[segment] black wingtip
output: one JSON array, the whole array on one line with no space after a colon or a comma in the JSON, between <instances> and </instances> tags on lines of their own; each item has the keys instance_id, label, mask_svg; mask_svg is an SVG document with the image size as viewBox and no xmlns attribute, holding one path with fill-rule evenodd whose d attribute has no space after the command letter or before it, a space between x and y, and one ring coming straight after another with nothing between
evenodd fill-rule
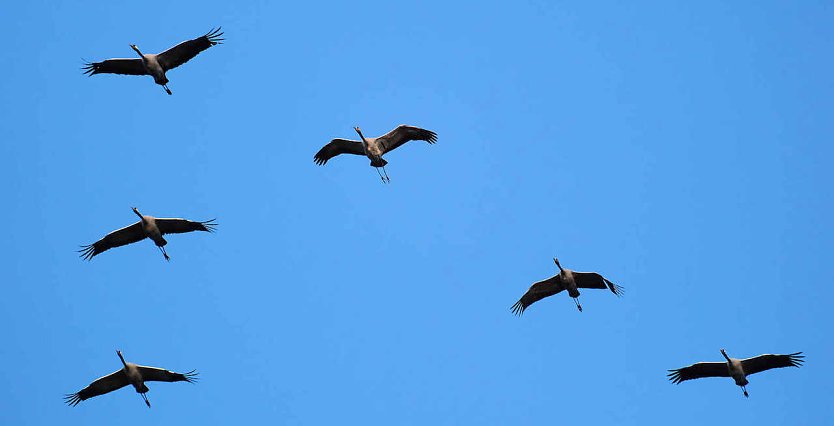
<instances>
[{"instance_id":1,"label":"black wingtip","mask_svg":"<svg viewBox=\"0 0 834 426\"><path fill-rule=\"evenodd\" d=\"M525 309L525 307L520 300L511 307L511 312L515 315L521 317Z\"/></svg>"},{"instance_id":2,"label":"black wingtip","mask_svg":"<svg viewBox=\"0 0 834 426\"><path fill-rule=\"evenodd\" d=\"M805 361L804 360L805 356L801 352L797 352L788 355L792 367L801 367Z\"/></svg>"},{"instance_id":3,"label":"black wingtip","mask_svg":"<svg viewBox=\"0 0 834 426\"><path fill-rule=\"evenodd\" d=\"M211 233L215 232L216 228L218 224L215 219L211 219L200 223L205 229L203 230Z\"/></svg>"},{"instance_id":4,"label":"black wingtip","mask_svg":"<svg viewBox=\"0 0 834 426\"><path fill-rule=\"evenodd\" d=\"M97 254L95 248L94 244L89 244L91 245L81 246L81 249L77 251L77 252L81 253L80 257L85 260L90 261Z\"/></svg>"},{"instance_id":5,"label":"black wingtip","mask_svg":"<svg viewBox=\"0 0 834 426\"><path fill-rule=\"evenodd\" d=\"M195 369L190 371L182 374L185 378L185 382L186 381L193 384L199 381L198 373Z\"/></svg>"},{"instance_id":6,"label":"black wingtip","mask_svg":"<svg viewBox=\"0 0 834 426\"><path fill-rule=\"evenodd\" d=\"M66 394L64 397L64 402L70 406L75 406L79 404L82 399L78 393L74 393L76 394Z\"/></svg>"},{"instance_id":7,"label":"black wingtip","mask_svg":"<svg viewBox=\"0 0 834 426\"><path fill-rule=\"evenodd\" d=\"M88 62L84 64L84 66L80 69L83 70L83 74L88 76L89 77L96 73L96 65L97 64Z\"/></svg>"},{"instance_id":8,"label":"black wingtip","mask_svg":"<svg viewBox=\"0 0 834 426\"><path fill-rule=\"evenodd\" d=\"M221 30L223 26L213 29L204 35L212 46L218 44L224 44L221 43L226 39L220 38L224 34Z\"/></svg>"},{"instance_id":9,"label":"black wingtip","mask_svg":"<svg viewBox=\"0 0 834 426\"><path fill-rule=\"evenodd\" d=\"M428 131L429 135L427 141L431 144L432 144L436 143L437 139L437 135L436 133L432 131Z\"/></svg>"},{"instance_id":10,"label":"black wingtip","mask_svg":"<svg viewBox=\"0 0 834 426\"><path fill-rule=\"evenodd\" d=\"M680 384L682 381L681 374L679 370L668 370L670 374L667 374L667 378L674 384Z\"/></svg>"}]
</instances>

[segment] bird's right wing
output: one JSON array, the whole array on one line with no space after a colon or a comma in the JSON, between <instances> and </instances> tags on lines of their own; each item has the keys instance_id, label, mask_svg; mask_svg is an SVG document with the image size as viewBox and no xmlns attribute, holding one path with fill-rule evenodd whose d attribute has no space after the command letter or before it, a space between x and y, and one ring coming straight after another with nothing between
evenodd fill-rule
<instances>
[{"instance_id":1,"label":"bird's right wing","mask_svg":"<svg viewBox=\"0 0 834 426\"><path fill-rule=\"evenodd\" d=\"M324 165L330 159L338 155L343 154L365 155L365 151L361 142L357 141L336 138L332 140L315 154L314 158L314 162L319 165Z\"/></svg>"},{"instance_id":2,"label":"bird's right wing","mask_svg":"<svg viewBox=\"0 0 834 426\"><path fill-rule=\"evenodd\" d=\"M197 372L193 370L186 373L177 373L165 369L153 367L137 365L143 380L144 381L158 381L167 382L186 381L193 384L197 379Z\"/></svg>"},{"instance_id":3,"label":"bird's right wing","mask_svg":"<svg viewBox=\"0 0 834 426\"><path fill-rule=\"evenodd\" d=\"M678 384L682 381L708 377L730 377L728 366L726 362L700 362L689 366L674 370L668 370L669 372L668 377L673 383Z\"/></svg>"},{"instance_id":4,"label":"bird's right wing","mask_svg":"<svg viewBox=\"0 0 834 426\"><path fill-rule=\"evenodd\" d=\"M417 127L405 125L401 125L386 134L377 138L377 142L380 143L383 153L387 153L409 141L416 140L421 140L433 145L437 140L437 136L435 132Z\"/></svg>"},{"instance_id":5,"label":"bird's right wing","mask_svg":"<svg viewBox=\"0 0 834 426\"><path fill-rule=\"evenodd\" d=\"M65 402L73 407L84 400L116 390L129 384L129 381L124 370L120 370L98 379L77 393L65 395Z\"/></svg>"},{"instance_id":6,"label":"bird's right wing","mask_svg":"<svg viewBox=\"0 0 834 426\"><path fill-rule=\"evenodd\" d=\"M91 260L95 256L109 249L129 244L140 241L147 237L142 229L141 222L136 223L112 232L108 234L103 238L92 244L83 247L79 250L81 257L87 260Z\"/></svg>"},{"instance_id":7,"label":"bird's right wing","mask_svg":"<svg viewBox=\"0 0 834 426\"><path fill-rule=\"evenodd\" d=\"M766 354L741 360L743 371L748 375L774 368L795 367L800 367L804 361L803 358L802 352L793 353L785 355L771 354Z\"/></svg>"},{"instance_id":8,"label":"bird's right wing","mask_svg":"<svg viewBox=\"0 0 834 426\"><path fill-rule=\"evenodd\" d=\"M163 69L167 71L185 63L201 52L217 44L222 44L223 41L221 28L219 27L200 37L182 42L157 55L158 60Z\"/></svg>"},{"instance_id":9,"label":"bird's right wing","mask_svg":"<svg viewBox=\"0 0 834 426\"><path fill-rule=\"evenodd\" d=\"M114 59L110 59L100 62L86 63L83 68L85 74L90 76L101 73L107 73L129 75L146 75L147 73L141 59L137 58L133 59L119 58Z\"/></svg>"},{"instance_id":10,"label":"bird's right wing","mask_svg":"<svg viewBox=\"0 0 834 426\"><path fill-rule=\"evenodd\" d=\"M574 271L573 275L578 288L601 289L605 289L607 288L617 296L623 296L624 288L608 280L596 272L578 272Z\"/></svg>"},{"instance_id":11,"label":"bird's right wing","mask_svg":"<svg viewBox=\"0 0 834 426\"><path fill-rule=\"evenodd\" d=\"M162 234L183 233L197 231L213 232L217 224L214 221L214 219L202 222L198 221L194 221L178 218L156 218L155 221L159 229Z\"/></svg>"},{"instance_id":12,"label":"bird's right wing","mask_svg":"<svg viewBox=\"0 0 834 426\"><path fill-rule=\"evenodd\" d=\"M561 280L561 275L555 275L555 276L539 282L534 283L522 297L511 308L513 313L520 316L528 306L537 301L563 291L565 288Z\"/></svg>"}]
</instances>

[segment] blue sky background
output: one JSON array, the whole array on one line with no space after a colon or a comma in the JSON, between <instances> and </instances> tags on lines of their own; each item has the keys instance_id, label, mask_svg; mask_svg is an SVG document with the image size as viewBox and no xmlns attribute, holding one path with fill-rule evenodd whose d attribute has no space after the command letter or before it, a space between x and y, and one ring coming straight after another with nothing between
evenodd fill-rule
<instances>
[{"instance_id":1,"label":"blue sky background","mask_svg":"<svg viewBox=\"0 0 834 426\"><path fill-rule=\"evenodd\" d=\"M33 1L0 5L5 59L0 82L0 164L5 232L0 358L0 424L246 424L665 424L832 424L830 397L834 389L830 271L832 242L833 12L831 2L490 2L119 2ZM131 56L130 42L151 53L200 35L221 24L228 40L169 73L171 97L147 77L81 75L82 61ZM219 221L218 232L170 236L168 264L149 240L111 251L85 263L74 250L134 221L132 205L149 215ZM341 156L318 168L312 155L333 137L354 138L356 125L374 137L403 122L437 131L437 145L413 142L386 156L391 185L383 185L365 158ZM670 384L665 371L699 361L720 361L722 346L734 357L805 351L807 366L752 375L747 401L729 378ZM200 383L150 383L150 411L130 387L68 408L60 398L119 368L116 348L130 361L179 371L200 370ZM583 314L564 293L537 303L518 319L508 310L532 282L554 275L553 255L568 268L597 271L626 288L625 298L591 289L582 293Z\"/></svg>"}]
</instances>

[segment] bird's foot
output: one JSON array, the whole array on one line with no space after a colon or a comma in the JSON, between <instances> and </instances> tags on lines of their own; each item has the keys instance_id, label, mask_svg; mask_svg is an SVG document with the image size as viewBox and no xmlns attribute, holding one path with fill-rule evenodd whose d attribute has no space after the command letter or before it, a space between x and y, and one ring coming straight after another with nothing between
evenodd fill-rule
<instances>
[{"instance_id":1,"label":"bird's foot","mask_svg":"<svg viewBox=\"0 0 834 426\"><path fill-rule=\"evenodd\" d=\"M582 308L581 305L577 305L579 312L582 312Z\"/></svg>"}]
</instances>

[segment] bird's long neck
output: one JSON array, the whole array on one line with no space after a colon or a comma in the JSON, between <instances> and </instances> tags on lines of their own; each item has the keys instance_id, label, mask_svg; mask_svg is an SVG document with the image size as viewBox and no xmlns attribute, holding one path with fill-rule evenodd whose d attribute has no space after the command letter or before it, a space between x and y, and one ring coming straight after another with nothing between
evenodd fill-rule
<instances>
[{"instance_id":1,"label":"bird's long neck","mask_svg":"<svg viewBox=\"0 0 834 426\"><path fill-rule=\"evenodd\" d=\"M126 362L123 357L120 351L117 351L117 355L118 355L120 359L123 364L124 367L127 368L127 366Z\"/></svg>"},{"instance_id":2,"label":"bird's long neck","mask_svg":"<svg viewBox=\"0 0 834 426\"><path fill-rule=\"evenodd\" d=\"M368 151L369 143L361 132L360 130L356 129L356 130L359 135L362 142L364 148L366 152Z\"/></svg>"},{"instance_id":3,"label":"bird's long neck","mask_svg":"<svg viewBox=\"0 0 834 426\"><path fill-rule=\"evenodd\" d=\"M561 266L558 260L554 258L554 261L558 268L559 268L561 274L562 273L564 272L564 270Z\"/></svg>"},{"instance_id":4,"label":"bird's long neck","mask_svg":"<svg viewBox=\"0 0 834 426\"><path fill-rule=\"evenodd\" d=\"M134 208L133 207L133 212L139 217L142 222L144 222L144 217L138 211L138 209Z\"/></svg>"},{"instance_id":5,"label":"bird's long neck","mask_svg":"<svg viewBox=\"0 0 834 426\"><path fill-rule=\"evenodd\" d=\"M727 361L729 362L731 361L726 352L723 349L720 351Z\"/></svg>"},{"instance_id":6,"label":"bird's long neck","mask_svg":"<svg viewBox=\"0 0 834 426\"><path fill-rule=\"evenodd\" d=\"M143 55L136 45L131 45L131 47L139 56L139 57L144 59L144 57Z\"/></svg>"}]
</instances>

